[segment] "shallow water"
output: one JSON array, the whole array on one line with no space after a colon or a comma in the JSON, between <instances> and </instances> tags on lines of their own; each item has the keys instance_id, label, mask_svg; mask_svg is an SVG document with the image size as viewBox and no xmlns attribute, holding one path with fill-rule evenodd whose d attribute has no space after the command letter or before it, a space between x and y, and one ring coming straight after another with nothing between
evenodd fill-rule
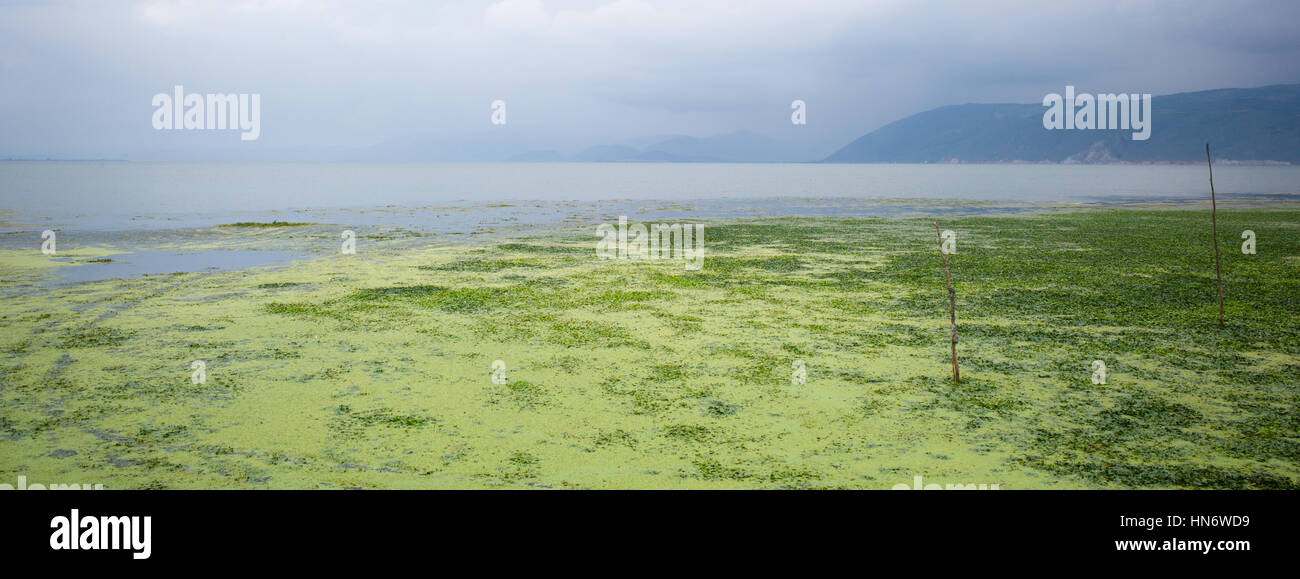
<instances>
[{"instance_id":1,"label":"shallow water","mask_svg":"<svg viewBox=\"0 0 1300 579\"><path fill-rule=\"evenodd\" d=\"M111 256L110 261L96 261L58 268L52 276L54 283L76 283L182 272L221 271L286 264L307 256L289 251L260 250L191 250L187 251L139 251ZM55 260L67 261L66 257Z\"/></svg>"},{"instance_id":2,"label":"shallow water","mask_svg":"<svg viewBox=\"0 0 1300 579\"><path fill-rule=\"evenodd\" d=\"M625 216L641 222L697 221L754 217L885 217L1015 213L1089 204L1117 206L1185 206L1206 201L1208 187L1202 166L1132 166L664 164L202 164L59 162L4 162L0 164L0 249L24 253L40 250L44 228L57 231L60 249L97 248L128 252L97 263L73 257L73 264L49 271L55 283L71 283L179 272L220 271L286 263L297 258L337 253L340 232L352 229L361 244L411 247L481 241L494 235L528 234L529 230L595 226ZM1216 188L1225 207L1300 199L1300 167L1226 167L1216 170ZM223 224L275 221L311 224L292 228L218 228Z\"/></svg>"},{"instance_id":3,"label":"shallow water","mask_svg":"<svg viewBox=\"0 0 1300 579\"><path fill-rule=\"evenodd\" d=\"M685 203L649 203L637 200L482 203L457 206L389 206L366 209L323 209L261 212L243 211L185 216L140 216L106 229L91 222L49 226L58 233L58 257L40 256L42 226L0 214L0 250L47 262L53 269L34 262L18 271L46 270L49 275L28 290L38 290L52 283L73 283L187 272L222 271L274 265L339 253L340 233L351 229L362 251L399 251L449 245L477 245L554 229L592 230L600 223L614 223L621 215L638 222L687 222L708 224L735 218L777 218L940 217L1006 215L1030 212L1110 208L1185 208L1209 205L1204 198L1173 198L1113 197L1088 203L1043 203L906 199L798 198L741 199L703 199ZM1300 202L1300 194L1225 194L1220 196L1220 208L1245 208ZM240 222L264 223L287 220L299 225L275 227L216 226Z\"/></svg>"},{"instance_id":4,"label":"shallow water","mask_svg":"<svg viewBox=\"0 0 1300 579\"><path fill-rule=\"evenodd\" d=\"M381 212L385 207L444 207L456 211L504 202L536 209L536 219L556 213L553 202L572 201L601 204L615 200L634 200L641 204L692 203L716 199L720 205L751 203L755 200L803 198L870 200L901 198L1003 202L1090 202L1115 196L1145 199L1202 198L1209 193L1204 165L901 165L581 163L427 163L405 164L361 163L206 163L0 162L0 211L10 211L29 224L51 224L102 229L149 229L216 225L241 215L270 215L297 220L302 213L338 209ZM1300 167L1223 166L1215 168L1215 184L1219 194L1300 193ZM543 201L542 208L519 200Z\"/></svg>"}]
</instances>

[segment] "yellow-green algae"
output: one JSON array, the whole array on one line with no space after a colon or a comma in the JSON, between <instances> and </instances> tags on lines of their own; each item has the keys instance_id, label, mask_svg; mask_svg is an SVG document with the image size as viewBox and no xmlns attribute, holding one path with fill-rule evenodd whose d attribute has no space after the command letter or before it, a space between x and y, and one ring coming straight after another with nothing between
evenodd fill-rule
<instances>
[{"instance_id":1,"label":"yellow-green algae","mask_svg":"<svg viewBox=\"0 0 1300 579\"><path fill-rule=\"evenodd\" d=\"M1087 211L1008 217L945 216L941 226L959 232L952 263L961 331L962 383L949 381L947 303L934 228L930 220L797 218L708 222L704 271L687 272L682 261L636 262L597 260L590 227L475 247L360 246L358 254L323 257L279 269L144 277L10 294L0 317L0 478L98 483L110 488L889 488L922 475L927 483L986 483L1006 488L1294 488L1300 485L1296 407L1300 349L1300 211L1220 211L1229 327L1215 327L1214 280L1203 211ZM1233 237L1247 227L1259 235L1259 255L1242 256ZM4 272L33 268L31 256L3 253ZM1110 372L1105 386L1090 382L1092 359L1105 360ZM235 240L273 240L274 230L222 234ZM206 360L206 384L191 384L191 360ZM790 383L793 360L807 363L807 384ZM507 384L490 382L491 363L507 363Z\"/></svg>"}]
</instances>

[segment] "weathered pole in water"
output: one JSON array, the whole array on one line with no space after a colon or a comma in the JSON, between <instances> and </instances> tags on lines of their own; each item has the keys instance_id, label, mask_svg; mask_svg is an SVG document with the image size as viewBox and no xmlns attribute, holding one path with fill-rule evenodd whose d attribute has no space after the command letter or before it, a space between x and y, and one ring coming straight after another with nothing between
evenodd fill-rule
<instances>
[{"instance_id":1,"label":"weathered pole in water","mask_svg":"<svg viewBox=\"0 0 1300 579\"><path fill-rule=\"evenodd\" d=\"M1209 167L1209 179L1211 191L1212 211L1212 232L1215 257L1216 275L1218 287L1218 304L1219 308L1218 319L1218 323L1220 328L1224 327L1223 289L1217 233L1216 203L1213 183L1212 164L1210 154L1210 145L1206 143L1207 166Z\"/></svg>"},{"instance_id":2,"label":"weathered pole in water","mask_svg":"<svg viewBox=\"0 0 1300 579\"><path fill-rule=\"evenodd\" d=\"M943 237L937 221L934 223L939 241L941 254L942 255L945 268L946 285L950 303L951 345L951 355L953 370L953 376L954 382L960 382L959 365L956 351L956 347L958 339L955 317L955 292L952 286L948 259L947 254L943 248Z\"/></svg>"}]
</instances>

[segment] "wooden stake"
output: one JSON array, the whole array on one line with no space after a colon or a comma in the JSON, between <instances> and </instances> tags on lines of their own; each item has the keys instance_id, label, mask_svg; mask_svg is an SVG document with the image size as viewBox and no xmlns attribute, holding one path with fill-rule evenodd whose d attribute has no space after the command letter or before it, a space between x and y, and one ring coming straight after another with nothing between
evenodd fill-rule
<instances>
[{"instance_id":1,"label":"wooden stake","mask_svg":"<svg viewBox=\"0 0 1300 579\"><path fill-rule=\"evenodd\" d=\"M960 382L959 366L956 349L958 339L955 314L955 292L951 283L951 277L947 255L943 250L943 244L942 233L936 220L934 223L939 240L941 255L942 255L945 268L946 285L950 303L951 345L951 355L953 370L953 376L954 382Z\"/></svg>"},{"instance_id":2,"label":"wooden stake","mask_svg":"<svg viewBox=\"0 0 1300 579\"><path fill-rule=\"evenodd\" d=\"M1216 273L1218 288L1218 303L1219 307L1218 320L1218 324L1220 328L1224 328L1223 286L1222 281L1217 232L1216 202L1213 183L1212 166L1210 154L1210 145L1206 143L1207 166L1209 167L1209 179L1211 191L1212 209L1212 230L1215 259Z\"/></svg>"}]
</instances>

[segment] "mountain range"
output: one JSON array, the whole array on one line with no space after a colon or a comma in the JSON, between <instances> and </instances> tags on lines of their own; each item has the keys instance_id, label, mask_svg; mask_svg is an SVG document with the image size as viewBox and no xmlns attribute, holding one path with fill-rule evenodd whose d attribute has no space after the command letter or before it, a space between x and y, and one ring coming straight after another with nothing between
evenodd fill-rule
<instances>
[{"instance_id":1,"label":"mountain range","mask_svg":"<svg viewBox=\"0 0 1300 579\"><path fill-rule=\"evenodd\" d=\"M804 162L818 160L819 156L803 145L783 142L751 131L739 131L710 137L698 137L677 135L648 140L648 144L625 143L593 146L568 156L553 150L535 150L509 157L507 161L524 162L555 162L562 161L585 162Z\"/></svg>"},{"instance_id":2,"label":"mountain range","mask_svg":"<svg viewBox=\"0 0 1300 579\"><path fill-rule=\"evenodd\" d=\"M713 136L660 135L633 138L562 153L546 136L495 130L473 137L416 133L363 147L188 149L175 148L146 152L138 158L154 160L192 160L196 154L206 159L231 160L418 162L507 162L857 163L1204 163L1206 142L1211 144L1215 162L1300 165L1300 83L1249 88L1230 88L1156 96L1151 99L1149 139L1134 141L1131 130L1046 130L1043 115L1049 109L1040 103L963 104L940 107L903 118L867 133L838 149L799 127L783 130L780 139L745 130ZM52 155L33 157L59 159Z\"/></svg>"},{"instance_id":3,"label":"mountain range","mask_svg":"<svg viewBox=\"0 0 1300 579\"><path fill-rule=\"evenodd\" d=\"M1147 140L1134 140L1131 130L1045 130L1043 104L965 104L940 107L895 121L863 136L823 158L806 147L795 146L753 132L742 131L711 137L670 136L644 144L617 144L594 146L568 156L553 150L537 150L511 156L505 160L524 162L797 162L860 163L1204 163L1204 143L1212 143L1213 157L1222 162L1300 164L1300 83L1243 89L1222 89L1157 96L1151 99L1151 131Z\"/></svg>"},{"instance_id":4,"label":"mountain range","mask_svg":"<svg viewBox=\"0 0 1300 579\"><path fill-rule=\"evenodd\" d=\"M1151 134L1147 140L1133 140L1129 130L1045 130L1042 119L1048 108L1040 104L967 104L941 107L901 119L861 137L827 157L825 163L997 163L1022 162L1105 163L1170 163L1205 162L1204 143L1211 143L1214 158L1226 161L1300 163L1300 83L1245 89L1223 89L1155 96L1151 106Z\"/></svg>"}]
</instances>

